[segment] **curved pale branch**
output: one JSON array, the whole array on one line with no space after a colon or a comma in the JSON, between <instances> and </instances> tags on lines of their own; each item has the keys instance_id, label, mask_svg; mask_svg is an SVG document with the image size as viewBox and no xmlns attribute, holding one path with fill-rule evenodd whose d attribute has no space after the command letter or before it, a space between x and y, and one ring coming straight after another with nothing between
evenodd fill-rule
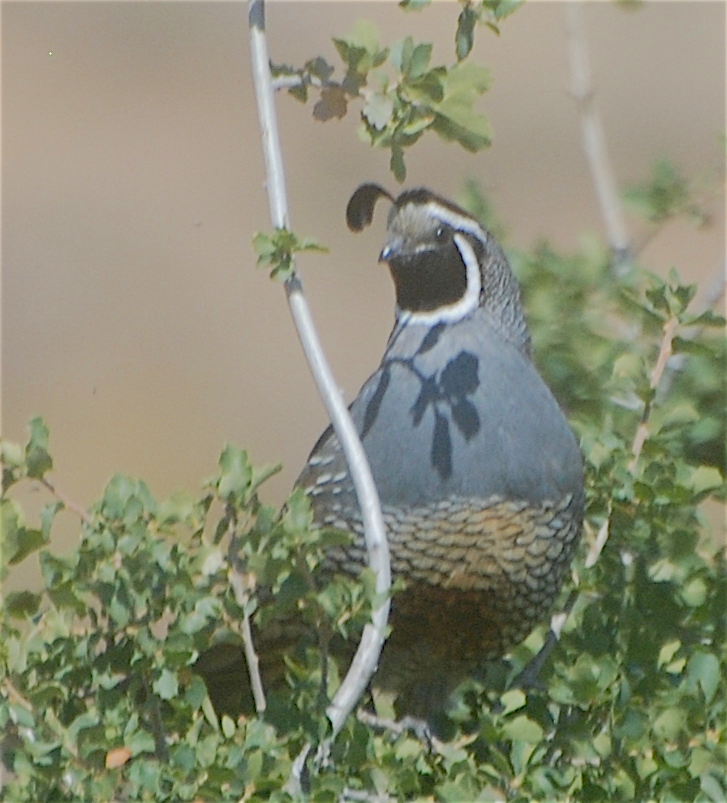
<instances>
[{"instance_id":1,"label":"curved pale branch","mask_svg":"<svg viewBox=\"0 0 727 803\"><path fill-rule=\"evenodd\" d=\"M369 563L376 576L376 590L381 602L372 613L372 622L366 626L358 649L350 669L327 711L332 727L332 739L337 734L366 687L376 667L384 640L389 607L390 571L388 544L378 496L365 453L322 350L298 276L294 271L284 285L290 310L306 357L322 398L344 451L362 512ZM264 0L249 0L248 5L251 59L261 134L265 159L271 222L277 228L289 228L285 182L265 33Z\"/></svg>"}]
</instances>

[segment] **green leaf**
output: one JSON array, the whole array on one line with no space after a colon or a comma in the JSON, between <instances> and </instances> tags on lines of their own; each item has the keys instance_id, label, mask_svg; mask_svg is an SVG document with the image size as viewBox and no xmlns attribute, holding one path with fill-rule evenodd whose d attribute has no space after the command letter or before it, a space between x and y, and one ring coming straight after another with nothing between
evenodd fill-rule
<instances>
[{"instance_id":1,"label":"green leaf","mask_svg":"<svg viewBox=\"0 0 727 803\"><path fill-rule=\"evenodd\" d=\"M329 81L334 71L334 67L329 64L323 57L319 56L306 62L304 68L307 73L324 83Z\"/></svg>"},{"instance_id":2,"label":"green leaf","mask_svg":"<svg viewBox=\"0 0 727 803\"><path fill-rule=\"evenodd\" d=\"M0 459L2 463L2 489L4 493L15 483L22 479L25 473L25 455L24 448L19 444L3 440L0 444Z\"/></svg>"},{"instance_id":3,"label":"green leaf","mask_svg":"<svg viewBox=\"0 0 727 803\"><path fill-rule=\"evenodd\" d=\"M399 146L393 146L391 150L390 164L390 168L396 180L402 183L406 177L406 169L404 159L404 150Z\"/></svg>"},{"instance_id":4,"label":"green leaf","mask_svg":"<svg viewBox=\"0 0 727 803\"><path fill-rule=\"evenodd\" d=\"M707 599L708 591L707 585L702 577L695 577L686 583L680 591L680 597L689 607L696 608L701 607Z\"/></svg>"},{"instance_id":5,"label":"green leaf","mask_svg":"<svg viewBox=\"0 0 727 803\"><path fill-rule=\"evenodd\" d=\"M407 77L412 80L419 78L426 72L430 62L433 45L430 43L419 43L413 49L410 59L407 72Z\"/></svg>"},{"instance_id":6,"label":"green leaf","mask_svg":"<svg viewBox=\"0 0 727 803\"><path fill-rule=\"evenodd\" d=\"M244 499L251 485L252 477L252 468L246 451L229 444L224 448L219 460L219 464L221 471L217 486L219 495L224 499Z\"/></svg>"},{"instance_id":7,"label":"green leaf","mask_svg":"<svg viewBox=\"0 0 727 803\"><path fill-rule=\"evenodd\" d=\"M503 707L502 712L501 712L503 716L521 708L526 704L527 699L525 693L520 689L511 689L501 696L500 701Z\"/></svg>"},{"instance_id":8,"label":"green leaf","mask_svg":"<svg viewBox=\"0 0 727 803\"><path fill-rule=\"evenodd\" d=\"M474 29L478 19L478 15L475 9L471 5L466 5L463 9L459 16L455 37L456 53L459 62L468 56L473 46L474 40Z\"/></svg>"},{"instance_id":9,"label":"green leaf","mask_svg":"<svg viewBox=\"0 0 727 803\"><path fill-rule=\"evenodd\" d=\"M59 501L54 502L46 505L42 508L40 515L43 534L47 541L50 537L50 532L53 520L55 516L59 511L63 510L65 506L63 502Z\"/></svg>"},{"instance_id":10,"label":"green leaf","mask_svg":"<svg viewBox=\"0 0 727 803\"><path fill-rule=\"evenodd\" d=\"M688 477L684 480L686 485L697 495L723 487L725 481L719 469L712 466L702 466L693 467L685 467L688 471Z\"/></svg>"},{"instance_id":11,"label":"green leaf","mask_svg":"<svg viewBox=\"0 0 727 803\"><path fill-rule=\"evenodd\" d=\"M473 62L456 63L448 72L445 83L446 96L461 96L469 98L473 101L477 96L490 89L492 82L492 74L488 68Z\"/></svg>"},{"instance_id":12,"label":"green leaf","mask_svg":"<svg viewBox=\"0 0 727 803\"><path fill-rule=\"evenodd\" d=\"M624 192L624 198L634 209L651 221L656 223L661 222L688 209L690 200L690 192L687 181L675 165L666 159L660 159L654 165L651 178L642 184L629 186Z\"/></svg>"},{"instance_id":13,"label":"green leaf","mask_svg":"<svg viewBox=\"0 0 727 803\"><path fill-rule=\"evenodd\" d=\"M19 563L30 554L47 544L49 539L47 534L43 530L27 529L24 525L24 518L22 510L16 501L5 498L0 503L0 524L2 536L0 547L2 551L0 564L6 563L12 565Z\"/></svg>"},{"instance_id":14,"label":"green leaf","mask_svg":"<svg viewBox=\"0 0 727 803\"><path fill-rule=\"evenodd\" d=\"M156 749L153 735L148 730L136 730L128 739L125 746L130 750L132 756L138 756L144 753L154 753Z\"/></svg>"},{"instance_id":15,"label":"green leaf","mask_svg":"<svg viewBox=\"0 0 727 803\"><path fill-rule=\"evenodd\" d=\"M3 538L0 542L0 564L10 563L19 549L19 533L24 530L24 517L22 509L18 503L8 498L3 498L0 502L0 534Z\"/></svg>"},{"instance_id":16,"label":"green leaf","mask_svg":"<svg viewBox=\"0 0 727 803\"><path fill-rule=\"evenodd\" d=\"M160 503L157 515L160 526L168 526L178 523L183 523L194 529L200 526L202 522L203 514L200 503L193 495L186 491L180 491L174 493L168 498Z\"/></svg>"},{"instance_id":17,"label":"green leaf","mask_svg":"<svg viewBox=\"0 0 727 803\"><path fill-rule=\"evenodd\" d=\"M655 718L653 729L658 738L670 741L674 741L686 725L686 712L681 708L676 706L665 710Z\"/></svg>"},{"instance_id":18,"label":"green leaf","mask_svg":"<svg viewBox=\"0 0 727 803\"><path fill-rule=\"evenodd\" d=\"M495 0L495 2L490 4L494 16L498 21L504 19L513 13L524 4L525 0Z\"/></svg>"},{"instance_id":19,"label":"green leaf","mask_svg":"<svg viewBox=\"0 0 727 803\"><path fill-rule=\"evenodd\" d=\"M3 607L7 614L18 618L33 616L38 611L41 600L41 595L28 591L22 591L18 592L11 592L4 598Z\"/></svg>"},{"instance_id":20,"label":"green leaf","mask_svg":"<svg viewBox=\"0 0 727 803\"><path fill-rule=\"evenodd\" d=\"M423 108L414 108L410 110L410 119L416 120L424 118L430 121L434 118L428 106L441 102L444 96L444 81L446 74L445 68L435 68L428 71L418 78L413 79L402 86L400 90L401 94L414 103L422 104Z\"/></svg>"},{"instance_id":21,"label":"green leaf","mask_svg":"<svg viewBox=\"0 0 727 803\"><path fill-rule=\"evenodd\" d=\"M719 661L715 655L711 653L703 651L698 651L689 658L686 669L687 678L694 684L698 685L704 696L705 702L709 705L712 701L719 686L720 682L720 668Z\"/></svg>"},{"instance_id":22,"label":"green leaf","mask_svg":"<svg viewBox=\"0 0 727 803\"><path fill-rule=\"evenodd\" d=\"M390 49L389 60L393 67L402 74L406 75L409 65L414 45L412 37L407 37L396 42Z\"/></svg>"},{"instance_id":23,"label":"green leaf","mask_svg":"<svg viewBox=\"0 0 727 803\"><path fill-rule=\"evenodd\" d=\"M369 54L375 54L379 52L379 32L375 25L368 19L361 19L356 22L352 31L346 41L352 45L362 48Z\"/></svg>"},{"instance_id":24,"label":"green leaf","mask_svg":"<svg viewBox=\"0 0 727 803\"><path fill-rule=\"evenodd\" d=\"M234 721L227 714L222 717L221 723L222 731L225 737L229 739L233 737L235 733L236 729Z\"/></svg>"},{"instance_id":25,"label":"green leaf","mask_svg":"<svg viewBox=\"0 0 727 803\"><path fill-rule=\"evenodd\" d=\"M381 65L388 55L388 50L379 46L379 33L375 26L369 20L359 20L348 37L338 38L333 39L334 46L350 72L365 77L372 68Z\"/></svg>"},{"instance_id":26,"label":"green leaf","mask_svg":"<svg viewBox=\"0 0 727 803\"><path fill-rule=\"evenodd\" d=\"M373 127L378 130L383 130L386 126L391 118L394 108L394 103L392 99L384 95L374 94L363 107L362 114Z\"/></svg>"},{"instance_id":27,"label":"green leaf","mask_svg":"<svg viewBox=\"0 0 727 803\"><path fill-rule=\"evenodd\" d=\"M30 437L25 450L28 477L39 479L53 467L52 459L48 451L49 430L44 420L40 417L36 417L29 423Z\"/></svg>"},{"instance_id":28,"label":"green leaf","mask_svg":"<svg viewBox=\"0 0 727 803\"><path fill-rule=\"evenodd\" d=\"M512 739L518 741L522 741L531 745L535 745L542 741L544 731L540 725L526 715L520 715L509 721L504 724L503 729L507 736Z\"/></svg>"},{"instance_id":29,"label":"green leaf","mask_svg":"<svg viewBox=\"0 0 727 803\"><path fill-rule=\"evenodd\" d=\"M433 127L442 138L449 140L454 139L467 149L474 152L489 145L492 139L492 131L488 119L483 115L474 111L473 104L477 97L489 88L491 79L489 71L478 65L467 62L460 62L451 68L444 83L444 97L442 101L431 106L438 115Z\"/></svg>"},{"instance_id":30,"label":"green leaf","mask_svg":"<svg viewBox=\"0 0 727 803\"><path fill-rule=\"evenodd\" d=\"M153 683L153 688L162 700L170 700L177 696L179 689L178 681L175 674L166 668L162 670L160 677Z\"/></svg>"},{"instance_id":31,"label":"green leaf","mask_svg":"<svg viewBox=\"0 0 727 803\"><path fill-rule=\"evenodd\" d=\"M124 525L129 526L141 520L149 513L155 511L156 505L145 482L135 480L125 475L117 474L110 480L105 489L101 504L101 511L103 515L112 520L120 520Z\"/></svg>"},{"instance_id":32,"label":"green leaf","mask_svg":"<svg viewBox=\"0 0 727 803\"><path fill-rule=\"evenodd\" d=\"M681 646L681 641L677 639L673 639L662 646L660 650L657 665L660 668L666 664L670 663L674 656Z\"/></svg>"}]
</instances>

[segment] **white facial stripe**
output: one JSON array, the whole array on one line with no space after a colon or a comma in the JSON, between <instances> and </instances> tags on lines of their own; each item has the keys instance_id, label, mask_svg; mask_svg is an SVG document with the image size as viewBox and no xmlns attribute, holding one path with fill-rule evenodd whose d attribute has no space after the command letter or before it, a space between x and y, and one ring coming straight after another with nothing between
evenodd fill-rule
<instances>
[{"instance_id":1,"label":"white facial stripe","mask_svg":"<svg viewBox=\"0 0 727 803\"><path fill-rule=\"evenodd\" d=\"M449 226L456 231L462 231L470 234L478 238L484 245L487 239L487 235L480 225L471 217L460 215L445 207L435 202L430 202L424 207L432 217L441 221Z\"/></svg>"},{"instance_id":2,"label":"white facial stripe","mask_svg":"<svg viewBox=\"0 0 727 803\"><path fill-rule=\"evenodd\" d=\"M401 313L399 317L402 322L422 323L429 325L440 323L459 321L475 309L479 304L479 300L482 287L480 268L474 249L463 235L459 233L454 233L454 241L461 255L466 268L466 290L462 298L452 304L448 305L426 312L412 312L408 311ZM459 223L465 219L451 214L452 219L458 221L457 227L461 230L465 228ZM450 222L446 221L438 214L437 217L450 225L455 226ZM436 206L437 211L441 210L441 206ZM481 233L480 227L474 224Z\"/></svg>"}]
</instances>

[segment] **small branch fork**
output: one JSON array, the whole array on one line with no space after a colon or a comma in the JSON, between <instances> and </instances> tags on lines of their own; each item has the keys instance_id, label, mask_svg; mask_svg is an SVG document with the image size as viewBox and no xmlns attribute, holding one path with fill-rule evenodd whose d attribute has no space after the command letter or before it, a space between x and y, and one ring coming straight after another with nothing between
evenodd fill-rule
<instances>
[{"instance_id":1,"label":"small branch fork","mask_svg":"<svg viewBox=\"0 0 727 803\"><path fill-rule=\"evenodd\" d=\"M362 513L369 564L376 575L376 592L383 601L372 613L372 620L364 629L363 635L350 669L327 711L332 728L328 742L321 745L318 755L319 760L323 757L364 691L376 667L384 640L389 608L390 566L387 538L377 492L364 451L321 348L299 278L294 271L285 284L287 300L308 363L345 454ZM248 16L252 69L267 176L267 185L271 222L277 228L289 228L289 221L284 174L265 31L264 0L248 0ZM311 746L306 746L296 761L291 782L293 788L300 789L300 776Z\"/></svg>"}]
</instances>

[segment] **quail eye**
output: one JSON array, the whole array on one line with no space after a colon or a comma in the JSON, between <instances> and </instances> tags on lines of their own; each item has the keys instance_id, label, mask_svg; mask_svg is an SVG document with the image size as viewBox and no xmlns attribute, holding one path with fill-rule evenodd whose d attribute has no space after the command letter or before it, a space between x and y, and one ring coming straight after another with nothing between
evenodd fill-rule
<instances>
[{"instance_id":1,"label":"quail eye","mask_svg":"<svg viewBox=\"0 0 727 803\"><path fill-rule=\"evenodd\" d=\"M439 244L444 244L448 241L450 237L450 233L449 229L445 226L441 226L436 229L435 234L435 241Z\"/></svg>"}]
</instances>

